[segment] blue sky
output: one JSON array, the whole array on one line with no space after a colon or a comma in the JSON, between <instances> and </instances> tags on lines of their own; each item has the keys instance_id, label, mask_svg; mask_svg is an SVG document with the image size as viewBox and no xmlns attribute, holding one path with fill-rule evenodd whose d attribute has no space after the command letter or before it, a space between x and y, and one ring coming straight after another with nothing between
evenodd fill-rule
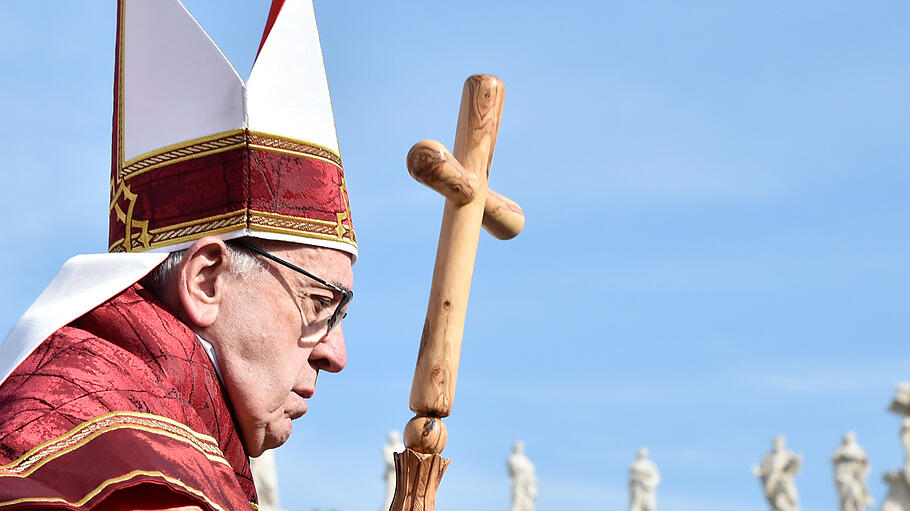
<instances>
[{"instance_id":1,"label":"blue sky","mask_svg":"<svg viewBox=\"0 0 910 511\"><path fill-rule=\"evenodd\" d=\"M523 439L540 477L539 511L626 508L627 467L639 446L647 445L662 472L660 510L765 510L758 484L749 472L779 432L806 458L797 482L805 511L833 509L836 504L829 459L845 430L853 429L871 457L871 488L879 504L885 495L881 474L902 465L898 418L884 411L898 381L909 378L910 239L906 236L910 125L909 6L899 2L690 2L365 2L316 0L317 13L361 254L355 269L357 297L345 325L350 361L344 373L322 377L315 397L290 442L277 452L284 506L293 510L370 510L379 508L383 495L381 446L388 432L410 419L407 401L427 297L442 206L439 196L409 178L403 160L412 143L432 137L451 146L462 81L480 71L501 76L508 90L490 185L521 204L527 217L525 232L510 242L481 238L446 455L454 459L439 492L438 509L505 509L510 499L504 461L514 440ZM6 331L71 254L105 251L115 3L84 0L58 3L0 2L0 84L2 201L7 214L0 240L0 260L8 271L0 286L0 330ZM267 0L185 1L244 77L248 74L268 7Z\"/></svg>"}]
</instances>

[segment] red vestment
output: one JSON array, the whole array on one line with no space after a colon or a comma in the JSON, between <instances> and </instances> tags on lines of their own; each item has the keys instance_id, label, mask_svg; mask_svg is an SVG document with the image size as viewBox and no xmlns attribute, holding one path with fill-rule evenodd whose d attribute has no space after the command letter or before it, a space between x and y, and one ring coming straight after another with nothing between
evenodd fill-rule
<instances>
[{"instance_id":1,"label":"red vestment","mask_svg":"<svg viewBox=\"0 0 910 511\"><path fill-rule=\"evenodd\" d=\"M212 364L193 332L148 291L136 284L48 337L0 386L0 510L37 507L71 509L166 508L193 505L212 510L249 509L257 501L248 458L241 443L225 393Z\"/></svg>"}]
</instances>

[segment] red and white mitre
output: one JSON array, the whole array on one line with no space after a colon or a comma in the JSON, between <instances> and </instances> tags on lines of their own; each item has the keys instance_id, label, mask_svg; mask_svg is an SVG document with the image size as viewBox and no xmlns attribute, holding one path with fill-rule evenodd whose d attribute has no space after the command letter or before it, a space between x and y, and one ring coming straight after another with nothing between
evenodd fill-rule
<instances>
[{"instance_id":1,"label":"red and white mitre","mask_svg":"<svg viewBox=\"0 0 910 511\"><path fill-rule=\"evenodd\" d=\"M0 345L0 383L50 334L141 279L171 252L185 248L201 237L213 235L226 239L248 236L334 248L357 257L357 246L312 0L273 0L251 77L245 83L212 40L178 0L119 0L115 72L109 243L108 254L81 255L70 259Z\"/></svg>"},{"instance_id":2,"label":"red and white mitre","mask_svg":"<svg viewBox=\"0 0 910 511\"><path fill-rule=\"evenodd\" d=\"M173 250L189 246L194 240L211 234L227 238L251 236L337 248L356 256L357 250L329 92L312 4L309 0L274 1L254 66L246 84L199 25L177 0L121 0L118 33L110 219L110 252Z\"/></svg>"}]
</instances>

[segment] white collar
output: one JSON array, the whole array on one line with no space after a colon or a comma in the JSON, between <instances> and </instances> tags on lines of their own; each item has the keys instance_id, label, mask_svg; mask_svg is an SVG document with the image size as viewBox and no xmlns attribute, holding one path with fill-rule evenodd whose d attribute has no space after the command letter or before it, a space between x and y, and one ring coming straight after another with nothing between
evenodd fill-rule
<instances>
[{"instance_id":1,"label":"white collar","mask_svg":"<svg viewBox=\"0 0 910 511\"><path fill-rule=\"evenodd\" d=\"M167 257L168 253L138 253L96 254L76 256L67 261L48 286L17 322L0 345L0 384L4 381L29 354L45 339L59 329L122 291L143 277Z\"/></svg>"},{"instance_id":2,"label":"white collar","mask_svg":"<svg viewBox=\"0 0 910 511\"><path fill-rule=\"evenodd\" d=\"M200 341L206 353L212 362L215 368L216 373L220 381L223 383L222 375L218 361L216 355L214 347L211 343L207 341L197 334L196 333L196 338Z\"/></svg>"}]
</instances>

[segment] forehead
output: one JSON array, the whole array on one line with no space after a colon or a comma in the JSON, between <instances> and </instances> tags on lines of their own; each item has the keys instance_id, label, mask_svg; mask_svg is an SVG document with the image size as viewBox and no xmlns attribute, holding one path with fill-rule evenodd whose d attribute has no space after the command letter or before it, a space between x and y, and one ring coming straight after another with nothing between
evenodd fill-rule
<instances>
[{"instance_id":1,"label":"forehead","mask_svg":"<svg viewBox=\"0 0 910 511\"><path fill-rule=\"evenodd\" d=\"M349 254L335 249L280 242L271 242L262 246L265 250L302 268L329 282L333 283L347 289L351 289L353 285L352 259ZM301 275L301 278L308 280Z\"/></svg>"}]
</instances>

